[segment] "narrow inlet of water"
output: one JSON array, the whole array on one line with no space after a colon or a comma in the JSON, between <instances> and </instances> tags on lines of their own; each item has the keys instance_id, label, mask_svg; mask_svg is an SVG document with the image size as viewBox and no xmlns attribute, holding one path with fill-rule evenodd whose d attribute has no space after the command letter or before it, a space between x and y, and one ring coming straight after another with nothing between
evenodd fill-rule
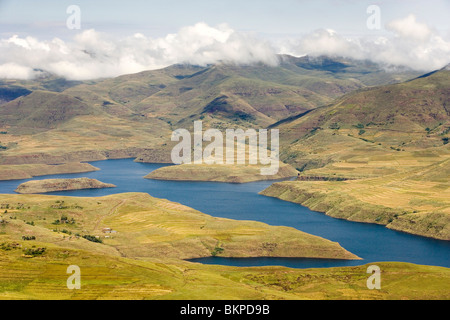
<instances>
[{"instance_id":1,"label":"narrow inlet of water","mask_svg":"<svg viewBox=\"0 0 450 320\"><path fill-rule=\"evenodd\" d=\"M274 182L266 181L238 184L211 182L189 182L150 180L142 178L151 171L166 165L138 163L130 159L90 162L102 170L86 173L43 176L24 180L0 181L0 193L12 194L19 184L31 180L39 180L53 178L70 178L83 177L94 178L106 183L114 183L118 188L83 190L50 193L48 194L81 197L94 197L126 192L145 192L154 197L166 199L183 204L213 216L241 220L252 220L278 226L287 226L337 242L344 248L362 258L362 260L297 259L293 258L231 258L213 257L192 260L200 263L239 266L254 266L279 265L296 268L351 266L375 262L390 261L408 262L418 264L450 267L450 242L421 237L388 229L383 226L336 219L319 212L312 211L300 205L261 195L258 193Z\"/></svg>"}]
</instances>

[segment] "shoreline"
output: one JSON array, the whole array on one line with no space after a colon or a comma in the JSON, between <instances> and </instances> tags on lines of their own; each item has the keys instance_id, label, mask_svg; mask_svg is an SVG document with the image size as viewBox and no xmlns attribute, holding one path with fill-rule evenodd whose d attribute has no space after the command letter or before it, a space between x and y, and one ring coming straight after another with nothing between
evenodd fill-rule
<instances>
[{"instance_id":1,"label":"shoreline","mask_svg":"<svg viewBox=\"0 0 450 320\"><path fill-rule=\"evenodd\" d=\"M327 201L327 194L323 194L319 192L310 191L310 193L296 193L296 199L291 199L289 192L293 191L287 186L281 186L276 182L267 188L261 191L259 194L266 196L293 203L303 206L313 211L319 212L335 219L340 219L353 222L364 223L383 226L394 231L425 238L441 241L450 242L450 239L443 238L422 233L418 230L402 228L400 227L402 222L405 223L409 221L404 218L400 218L397 217L391 220L390 216L395 217L396 213L396 210L392 208L386 207L381 208L384 213L390 219L385 222L381 222L368 218L363 219L351 218L359 213L356 209L351 212L347 212L347 217L338 214L341 213L331 204L331 200ZM375 213L381 209L379 208L374 208L371 210L366 208L370 204L360 204L365 207L364 210ZM297 192L301 192L301 190L296 190ZM401 219L404 221L397 222ZM301 201L298 197L302 197ZM414 220L411 224L415 224Z\"/></svg>"},{"instance_id":2,"label":"shoreline","mask_svg":"<svg viewBox=\"0 0 450 320\"><path fill-rule=\"evenodd\" d=\"M421 237L444 241L449 241L450 239L445 239L422 233L409 229L394 225L389 226L393 221L389 222L389 223L366 220L351 219L331 214L329 214L329 211L333 210L333 207L324 203L319 206L306 203L311 197L306 197L305 201L298 201L286 199L282 197L268 194L266 190L275 188L280 180L288 180L293 177L288 177L280 179L273 179L273 184L259 193L262 195L272 197L301 205L311 210L320 212L326 214L332 218L363 223L377 224L393 230ZM14 179L2 179L0 174L0 181L18 180L25 179L31 179L38 176L57 174L63 174L78 173L98 171L99 169L91 165L89 162L110 160L131 159L136 162L160 164L169 162L164 162L142 161L144 159L128 155L124 157L115 157L114 154L123 153L124 150L116 150L116 151L109 153L107 157L101 159L89 160L90 159L80 160L79 165L86 165L91 167L89 171L81 171L73 170L73 167L68 166L66 172L48 173L47 172L29 177ZM174 179L159 178L153 177L149 179L169 181L215 182L224 183L245 183L261 181L271 181L268 179L260 179L241 182L227 181L216 181L208 179L201 179L191 180L172 178ZM57 165L48 164L45 166L56 168L56 167L69 165L71 163L65 163ZM27 164L27 166L34 165L32 164ZM0 170L3 165L0 164ZM45 165L43 164L34 164L37 165ZM140 147L139 151L143 151ZM322 196L321 194L317 194L318 196ZM391 209L386 207L386 210ZM357 214L357 211L352 212Z\"/></svg>"}]
</instances>

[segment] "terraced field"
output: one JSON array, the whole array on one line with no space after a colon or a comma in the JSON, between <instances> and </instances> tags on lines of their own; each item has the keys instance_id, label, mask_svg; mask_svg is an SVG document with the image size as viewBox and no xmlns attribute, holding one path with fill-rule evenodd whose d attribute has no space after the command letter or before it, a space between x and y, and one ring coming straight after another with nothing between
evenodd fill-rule
<instances>
[{"instance_id":1,"label":"terraced field","mask_svg":"<svg viewBox=\"0 0 450 320\"><path fill-rule=\"evenodd\" d=\"M370 178L340 181L293 181L276 183L261 193L265 195L278 197L284 200L300 203L312 209L325 212L330 216L358 221L383 224L390 228L424 236L446 240L450 240L450 184L448 180L450 158L444 154L439 159L434 158L417 165L416 158L413 162L413 166L408 160L406 166L396 165L396 173ZM329 167L323 169L311 170L304 174L315 175L327 178L334 177L326 174L333 172ZM351 168L361 176L370 170L370 166L366 167L357 166ZM387 164L383 162L383 167Z\"/></svg>"},{"instance_id":2,"label":"terraced field","mask_svg":"<svg viewBox=\"0 0 450 320\"><path fill-rule=\"evenodd\" d=\"M343 259L358 259L358 257L348 252L336 243L286 227L272 227L259 222L239 221L211 217L183 205L152 197L142 193L127 193L95 198L78 198L35 195L0 195L0 202L5 211L2 215L3 222L3 231L12 240L20 240L22 236L34 236L39 240L46 239L52 243L59 242L71 248L88 248L92 250L101 249L126 257L143 259L152 258L168 258L189 259L215 255L231 257L250 257L267 256L332 258ZM102 245L86 241L87 236L89 241L98 239Z\"/></svg>"}]
</instances>

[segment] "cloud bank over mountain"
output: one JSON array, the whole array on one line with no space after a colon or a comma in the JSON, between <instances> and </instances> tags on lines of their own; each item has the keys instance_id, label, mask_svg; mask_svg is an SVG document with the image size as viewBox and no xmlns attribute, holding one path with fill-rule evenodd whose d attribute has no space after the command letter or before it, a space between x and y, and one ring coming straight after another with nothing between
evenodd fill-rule
<instances>
[{"instance_id":1,"label":"cloud bank over mountain","mask_svg":"<svg viewBox=\"0 0 450 320\"><path fill-rule=\"evenodd\" d=\"M399 65L425 71L441 68L450 62L450 39L443 36L431 27L416 20L414 14L386 23L385 29L389 32L389 36L357 37L346 37L328 29L317 30L296 39L288 39L276 44L254 34L237 31L225 24L213 27L204 23L200 23L182 28L176 33L157 38L150 38L140 33L124 38L117 38L113 35L99 32L92 29L81 31L70 41L64 41L58 38L43 41L33 37L20 37L16 35L0 40L0 78L31 79L44 70L74 80L83 80L114 76L161 68L177 63L186 63L202 65L223 61L229 63L242 64L263 63L274 66L278 63L277 53L285 53L297 56L306 55L321 55L340 56L358 59L368 59L385 65Z\"/></svg>"},{"instance_id":2,"label":"cloud bank over mountain","mask_svg":"<svg viewBox=\"0 0 450 320\"><path fill-rule=\"evenodd\" d=\"M251 35L237 32L225 25L211 27L202 23L180 29L178 33L168 35L163 38L152 39L138 33L126 38L117 39L112 35L98 32L92 29L83 31L76 35L70 43L57 38L50 41L44 41L31 37L22 38L15 36L0 41L0 77L13 78L28 78L37 73L32 69L40 69L60 75L70 79L81 80L103 77L109 77L146 70L160 68L177 63L189 63L202 65L222 60L232 63L248 63L261 62L271 65L276 65L277 61L274 49L266 42Z\"/></svg>"},{"instance_id":3,"label":"cloud bank over mountain","mask_svg":"<svg viewBox=\"0 0 450 320\"><path fill-rule=\"evenodd\" d=\"M287 41L282 48L282 52L294 55L335 55L358 59L367 59L379 63L387 65L397 65L409 67L416 70L430 71L431 70L441 68L450 62L450 39L446 39L435 30L425 24L418 22L414 15L410 15L405 18L392 21L386 25L386 30L391 33L389 37L385 36L350 38L345 37L338 34L332 30L318 30L300 39L296 40Z\"/></svg>"}]
</instances>

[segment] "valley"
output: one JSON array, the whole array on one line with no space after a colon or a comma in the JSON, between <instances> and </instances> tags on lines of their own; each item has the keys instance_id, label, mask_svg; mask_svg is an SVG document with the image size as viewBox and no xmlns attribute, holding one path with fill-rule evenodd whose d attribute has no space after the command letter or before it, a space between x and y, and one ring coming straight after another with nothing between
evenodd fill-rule
<instances>
[{"instance_id":1,"label":"valley","mask_svg":"<svg viewBox=\"0 0 450 320\"><path fill-rule=\"evenodd\" d=\"M193 132L195 121L202 121L204 129L278 129L280 134L280 168L275 176L262 176L260 165L181 164L161 167L141 175L140 179L179 182L233 183L236 187L258 181L275 180L259 194L299 204L334 218L381 225L414 236L450 241L449 147L450 117L450 71L445 68L425 75L406 69L389 72L371 62L340 58L279 55L279 66L273 67L260 64L243 66L221 63L205 66L175 65L162 69L92 81L67 81L50 74L31 81L1 80L0 85L0 180L12 181L56 174L99 172L93 161L133 158L136 163L171 164L172 132L180 128ZM220 294L221 298L240 299L448 299L448 268L391 261L376 263L382 268L385 286L382 291L368 291L365 285L367 265L297 270L283 267L255 267L215 266L190 262L186 259L213 257L277 257L356 260L362 259L340 244L293 228L254 221L216 217L179 203L155 197L149 192L120 192L107 196L33 195L1 194L0 269L15 271L0 276L0 297L6 299L108 299L112 298L203 299ZM85 291L70 292L63 288L68 264L79 264L86 276ZM410 283L421 290L407 290Z\"/></svg>"}]
</instances>

